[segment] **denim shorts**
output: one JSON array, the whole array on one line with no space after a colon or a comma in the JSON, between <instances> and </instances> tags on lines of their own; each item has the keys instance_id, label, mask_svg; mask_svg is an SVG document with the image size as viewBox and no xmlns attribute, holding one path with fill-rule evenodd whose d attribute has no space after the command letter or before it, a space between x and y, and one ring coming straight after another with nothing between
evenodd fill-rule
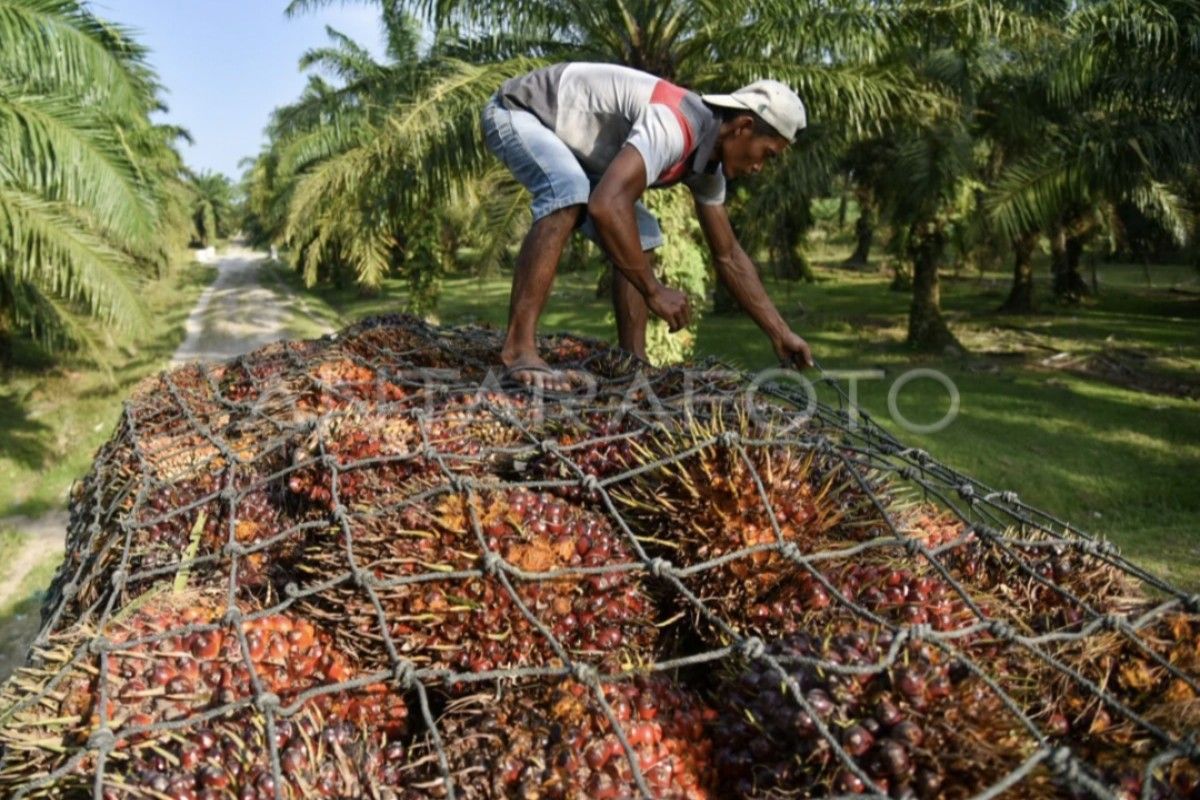
<instances>
[{"instance_id":1,"label":"denim shorts","mask_svg":"<svg viewBox=\"0 0 1200 800\"><path fill-rule=\"evenodd\" d=\"M534 222L562 208L573 205L587 205L591 192L602 176L588 174L564 142L540 122L536 116L524 110L509 110L500 103L498 96L493 96L485 106L482 117L482 125L488 147L509 169L517 179L532 195L532 214ZM642 250L651 250L662 245L663 237L657 220L639 200L635 205L635 214ZM579 230L599 245L599 237L591 220L585 213Z\"/></svg>"}]
</instances>

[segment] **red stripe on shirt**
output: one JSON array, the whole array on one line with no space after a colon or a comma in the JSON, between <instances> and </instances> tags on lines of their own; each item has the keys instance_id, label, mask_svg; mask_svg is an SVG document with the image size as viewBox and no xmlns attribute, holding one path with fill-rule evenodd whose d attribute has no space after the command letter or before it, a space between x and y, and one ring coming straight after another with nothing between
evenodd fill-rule
<instances>
[{"instance_id":1,"label":"red stripe on shirt","mask_svg":"<svg viewBox=\"0 0 1200 800\"><path fill-rule=\"evenodd\" d=\"M687 168L687 160L693 146L694 138L694 133L688 120L681 110L681 104L687 90L664 80L659 80L655 85L650 98L650 103L657 103L667 106L672 112L680 124L684 140L683 155L680 160L666 169L657 178L656 183L665 183L681 178Z\"/></svg>"}]
</instances>

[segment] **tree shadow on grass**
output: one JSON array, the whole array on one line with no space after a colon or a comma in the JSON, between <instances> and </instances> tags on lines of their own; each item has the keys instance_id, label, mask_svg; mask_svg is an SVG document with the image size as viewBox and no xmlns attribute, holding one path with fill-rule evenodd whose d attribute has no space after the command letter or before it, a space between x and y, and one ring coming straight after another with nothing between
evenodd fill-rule
<instances>
[{"instance_id":1,"label":"tree shadow on grass","mask_svg":"<svg viewBox=\"0 0 1200 800\"><path fill-rule=\"evenodd\" d=\"M52 451L46 438L51 432L50 426L29 417L27 408L18 398L8 394L0 394L0 454L27 468L41 468Z\"/></svg>"}]
</instances>

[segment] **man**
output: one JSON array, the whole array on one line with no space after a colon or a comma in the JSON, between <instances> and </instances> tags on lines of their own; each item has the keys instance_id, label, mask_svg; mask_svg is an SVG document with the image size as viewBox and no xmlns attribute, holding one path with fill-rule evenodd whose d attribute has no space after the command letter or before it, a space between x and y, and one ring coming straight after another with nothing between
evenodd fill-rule
<instances>
[{"instance_id":1,"label":"man","mask_svg":"<svg viewBox=\"0 0 1200 800\"><path fill-rule=\"evenodd\" d=\"M779 82L763 79L729 95L697 95L647 73L609 64L567 63L544 68L507 81L485 107L482 124L488 146L532 194L533 224L518 253L510 300L508 330L500 357L512 376L525 383L553 390L570 389L573 377L550 368L537 352L536 331L564 246L576 226L601 245L614 266L613 295L620 346L645 360L645 330L649 311L664 319L674 332L689 324L690 311L686 296L655 278L650 255L663 241L657 222L639 201L646 188L685 183L693 193L697 214L719 276L736 300L768 336L781 363L801 367L812 365L808 343L791 331L768 296L751 261L737 241L724 206L726 179L759 172L766 161L776 158L806 124L805 108L794 92Z\"/></svg>"}]
</instances>

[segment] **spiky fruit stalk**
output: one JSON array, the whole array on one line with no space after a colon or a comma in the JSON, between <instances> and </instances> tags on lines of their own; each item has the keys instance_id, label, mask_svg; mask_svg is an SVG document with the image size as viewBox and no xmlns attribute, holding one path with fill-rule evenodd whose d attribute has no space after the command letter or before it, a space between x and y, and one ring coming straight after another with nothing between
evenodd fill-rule
<instances>
[{"instance_id":1,"label":"spiky fruit stalk","mask_svg":"<svg viewBox=\"0 0 1200 800\"><path fill-rule=\"evenodd\" d=\"M635 463L659 465L613 485L611 492L650 548L686 568L728 558L690 577L687 584L717 614L739 629L752 622L763 631L775 617L758 614L761 606L772 602L778 594L811 572L781 551L780 545L790 544L801 554L814 553L829 545L835 529L850 517L870 516L860 492L837 460L816 450L755 441L771 435L732 409L724 415L632 443Z\"/></svg>"}]
</instances>

